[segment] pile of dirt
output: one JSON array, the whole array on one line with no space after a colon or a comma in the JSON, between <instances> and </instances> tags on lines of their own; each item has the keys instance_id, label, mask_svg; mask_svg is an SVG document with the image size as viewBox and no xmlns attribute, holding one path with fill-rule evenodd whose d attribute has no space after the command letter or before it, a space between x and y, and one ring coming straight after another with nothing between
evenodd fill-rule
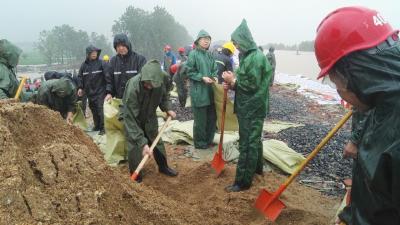
<instances>
[{"instance_id":1,"label":"pile of dirt","mask_svg":"<svg viewBox=\"0 0 400 225\"><path fill-rule=\"evenodd\" d=\"M151 188L131 182L126 174L115 173L105 162L99 149L87 135L82 132L79 128L67 125L58 114L43 107L30 104L1 104L0 109L0 224L150 224L202 224L203 218L191 209L184 209L179 207L180 203Z\"/></svg>"}]
</instances>

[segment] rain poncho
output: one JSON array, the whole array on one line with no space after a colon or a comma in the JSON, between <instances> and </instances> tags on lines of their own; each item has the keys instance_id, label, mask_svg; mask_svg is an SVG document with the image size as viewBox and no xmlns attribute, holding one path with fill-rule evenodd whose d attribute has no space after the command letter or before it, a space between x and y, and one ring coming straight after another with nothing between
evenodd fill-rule
<instances>
[{"instance_id":1,"label":"rain poncho","mask_svg":"<svg viewBox=\"0 0 400 225\"><path fill-rule=\"evenodd\" d=\"M213 90L211 85L204 82L203 77L215 78L217 74L217 66L212 54L208 51L197 46L195 50L191 51L186 65L188 69L188 76L190 80L190 93L192 109L194 116L194 125L193 129L194 137L194 144L196 148L202 149L206 149L212 144L214 137L216 125L216 115L213 95ZM201 29L195 42L197 45L200 38L211 36L205 31Z\"/></svg>"},{"instance_id":2,"label":"rain poncho","mask_svg":"<svg viewBox=\"0 0 400 225\"><path fill-rule=\"evenodd\" d=\"M348 79L348 88L364 103L368 105L370 109L366 116L358 146L358 155L353 168L353 181L350 205L340 214L340 218L348 224L359 225L400 225L400 43L389 38L378 46L367 50L354 52L343 58L334 67Z\"/></svg>"},{"instance_id":3,"label":"rain poncho","mask_svg":"<svg viewBox=\"0 0 400 225\"><path fill-rule=\"evenodd\" d=\"M14 97L17 91L19 84L14 70L18 63L19 56L22 52L20 49L8 41L3 38L0 42L0 99L10 98Z\"/></svg>"},{"instance_id":4,"label":"rain poncho","mask_svg":"<svg viewBox=\"0 0 400 225\"><path fill-rule=\"evenodd\" d=\"M268 104L268 91L271 74L271 67L266 59L265 55L258 49L245 20L243 20L239 27L235 30L231 36L232 41L237 44L242 55L240 62L240 67L236 70L235 97L234 110L237 115L239 124L239 150L240 154L236 172L235 183L243 187L250 187L255 172L262 172L263 161L263 147L261 141L261 136L263 128L263 123L266 116Z\"/></svg>"},{"instance_id":5,"label":"rain poncho","mask_svg":"<svg viewBox=\"0 0 400 225\"><path fill-rule=\"evenodd\" d=\"M139 164L142 158L142 150L143 146L148 145L150 146L155 139L158 133L158 122L156 112L158 106L164 112L171 110L171 103L169 97L170 88L167 74L161 70L159 62L154 60L145 64L140 74L134 77L128 81L123 98L123 107L122 116L125 129L125 133L127 142L127 146L129 169L131 173L134 171ZM165 149L161 138L155 148L154 155L157 162L158 163L166 159ZM154 88L150 90L144 88L143 83L145 81L150 82Z\"/></svg>"}]
</instances>

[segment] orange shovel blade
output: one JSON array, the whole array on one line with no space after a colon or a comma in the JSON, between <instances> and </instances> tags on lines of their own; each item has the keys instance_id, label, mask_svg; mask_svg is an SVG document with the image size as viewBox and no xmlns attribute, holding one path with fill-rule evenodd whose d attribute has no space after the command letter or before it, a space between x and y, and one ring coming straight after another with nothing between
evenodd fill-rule
<instances>
[{"instance_id":1,"label":"orange shovel blade","mask_svg":"<svg viewBox=\"0 0 400 225\"><path fill-rule=\"evenodd\" d=\"M256 201L255 206L255 207L263 213L269 220L274 221L275 221L280 214L282 210L282 209L286 207L284 203L283 202L278 199L280 198L273 199L273 194L270 193L264 189L262 189Z\"/></svg>"},{"instance_id":2,"label":"orange shovel blade","mask_svg":"<svg viewBox=\"0 0 400 225\"><path fill-rule=\"evenodd\" d=\"M130 177L132 181L136 181L139 174L135 172L130 176L132 177Z\"/></svg>"},{"instance_id":3,"label":"orange shovel blade","mask_svg":"<svg viewBox=\"0 0 400 225\"><path fill-rule=\"evenodd\" d=\"M212 168L214 168L216 170L217 174L220 174L224 167L225 163L222 157L222 155L217 152L218 153L215 153L214 157L211 163Z\"/></svg>"}]
</instances>

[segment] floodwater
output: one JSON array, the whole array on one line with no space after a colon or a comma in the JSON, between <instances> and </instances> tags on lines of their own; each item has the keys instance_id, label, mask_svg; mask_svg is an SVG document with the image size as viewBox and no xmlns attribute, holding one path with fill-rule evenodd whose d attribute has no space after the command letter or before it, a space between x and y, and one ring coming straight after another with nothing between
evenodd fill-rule
<instances>
[{"instance_id":1,"label":"floodwater","mask_svg":"<svg viewBox=\"0 0 400 225\"><path fill-rule=\"evenodd\" d=\"M320 70L314 54L314 52L299 52L298 55L296 51L293 51L275 50L276 62L276 71L282 73L290 75L301 75L313 80L316 80L318 74Z\"/></svg>"}]
</instances>

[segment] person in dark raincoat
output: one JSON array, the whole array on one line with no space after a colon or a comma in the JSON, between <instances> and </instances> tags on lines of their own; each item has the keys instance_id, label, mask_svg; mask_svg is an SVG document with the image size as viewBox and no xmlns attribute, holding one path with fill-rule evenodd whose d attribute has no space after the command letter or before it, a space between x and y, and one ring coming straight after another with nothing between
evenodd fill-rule
<instances>
[{"instance_id":1,"label":"person in dark raincoat","mask_svg":"<svg viewBox=\"0 0 400 225\"><path fill-rule=\"evenodd\" d=\"M267 58L272 67L272 75L270 85L272 86L274 82L275 73L276 65L275 53L274 55L275 48L272 45L269 49L268 53L266 55Z\"/></svg>"},{"instance_id":2,"label":"person in dark raincoat","mask_svg":"<svg viewBox=\"0 0 400 225\"><path fill-rule=\"evenodd\" d=\"M78 96L82 96L85 94L87 95L89 102L89 106L92 112L94 124L93 131L100 131L99 134L102 135L105 133L104 126L104 117L103 108L104 100L106 93L106 73L108 72L106 67L105 62L99 59L102 50L91 45L86 48L86 60L82 64L78 73Z\"/></svg>"},{"instance_id":3,"label":"person in dark raincoat","mask_svg":"<svg viewBox=\"0 0 400 225\"><path fill-rule=\"evenodd\" d=\"M216 114L214 102L213 90L211 86L215 81L217 73L217 66L212 55L208 50L211 40L210 36L206 31L201 30L198 35L195 42L196 48L189 54L189 58L186 65L188 69L188 75L190 82L190 93L193 113L194 115L194 125L193 129L194 137L194 146L198 149L207 149L212 145L216 129Z\"/></svg>"},{"instance_id":4,"label":"person in dark raincoat","mask_svg":"<svg viewBox=\"0 0 400 225\"><path fill-rule=\"evenodd\" d=\"M318 27L315 43L315 52L317 60L321 69L318 78L329 78L334 84L340 96L364 114L360 116L357 112L355 120L362 122L358 126L356 134L357 147L352 154L355 159L353 164L351 197L350 204L339 215L340 221L350 225L400 225L400 99L400 43L398 33L390 25L377 11L362 7L345 7L336 10L325 18Z\"/></svg>"},{"instance_id":5,"label":"person in dark raincoat","mask_svg":"<svg viewBox=\"0 0 400 225\"><path fill-rule=\"evenodd\" d=\"M218 83L221 84L223 83L222 73L226 71L233 71L233 67L231 58L235 50L235 48L232 42L226 42L222 47L221 52L218 52L215 57L218 68L218 74L217 72L218 79Z\"/></svg>"},{"instance_id":6,"label":"person in dark raincoat","mask_svg":"<svg viewBox=\"0 0 400 225\"><path fill-rule=\"evenodd\" d=\"M167 74L161 70L160 62L156 60L151 60L142 68L141 73L128 81L123 98L123 106L122 115L127 143L128 160L130 175L134 172L145 154L151 154L149 147L155 139L158 133L158 122L156 113L157 107L173 118L177 115L171 109L171 103L169 97L170 88ZM177 176L177 172L168 166L165 149L162 139L160 139L153 151L154 158L159 168L159 172L169 176ZM137 182L141 182L143 176L140 172Z\"/></svg>"},{"instance_id":7,"label":"person in dark raincoat","mask_svg":"<svg viewBox=\"0 0 400 225\"><path fill-rule=\"evenodd\" d=\"M125 90L126 84L129 79L135 76L139 73L146 62L145 57L133 51L132 46L126 34L117 34L114 38L113 44L116 51L117 55L112 57L109 64L109 70L106 74L106 96L105 100L107 101L113 97L121 99Z\"/></svg>"},{"instance_id":8,"label":"person in dark raincoat","mask_svg":"<svg viewBox=\"0 0 400 225\"><path fill-rule=\"evenodd\" d=\"M63 118L66 119L69 124L73 124L72 123L73 114L75 110L76 100L76 89L70 78L65 76L59 79L53 79L42 83L34 100L35 103L47 106L49 108L60 113Z\"/></svg>"},{"instance_id":9,"label":"person in dark raincoat","mask_svg":"<svg viewBox=\"0 0 400 225\"><path fill-rule=\"evenodd\" d=\"M255 173L263 174L263 148L261 140L263 125L268 109L269 85L272 69L265 56L257 47L255 43L245 20L243 20L239 27L232 33L231 38L233 43L242 55L240 61L238 70L234 73L229 71L223 73L223 77L225 81L224 88L231 88L235 90L234 112L236 113L239 124L239 159L236 171L236 175L234 183L225 189L229 192L235 192L245 190L250 188Z\"/></svg>"},{"instance_id":10,"label":"person in dark raincoat","mask_svg":"<svg viewBox=\"0 0 400 225\"><path fill-rule=\"evenodd\" d=\"M19 85L19 81L18 81L16 76L15 69L18 63L19 57L22 52L22 50L8 41L9 40L2 39L0 42L0 99L4 99L13 98L17 91Z\"/></svg>"}]
</instances>

